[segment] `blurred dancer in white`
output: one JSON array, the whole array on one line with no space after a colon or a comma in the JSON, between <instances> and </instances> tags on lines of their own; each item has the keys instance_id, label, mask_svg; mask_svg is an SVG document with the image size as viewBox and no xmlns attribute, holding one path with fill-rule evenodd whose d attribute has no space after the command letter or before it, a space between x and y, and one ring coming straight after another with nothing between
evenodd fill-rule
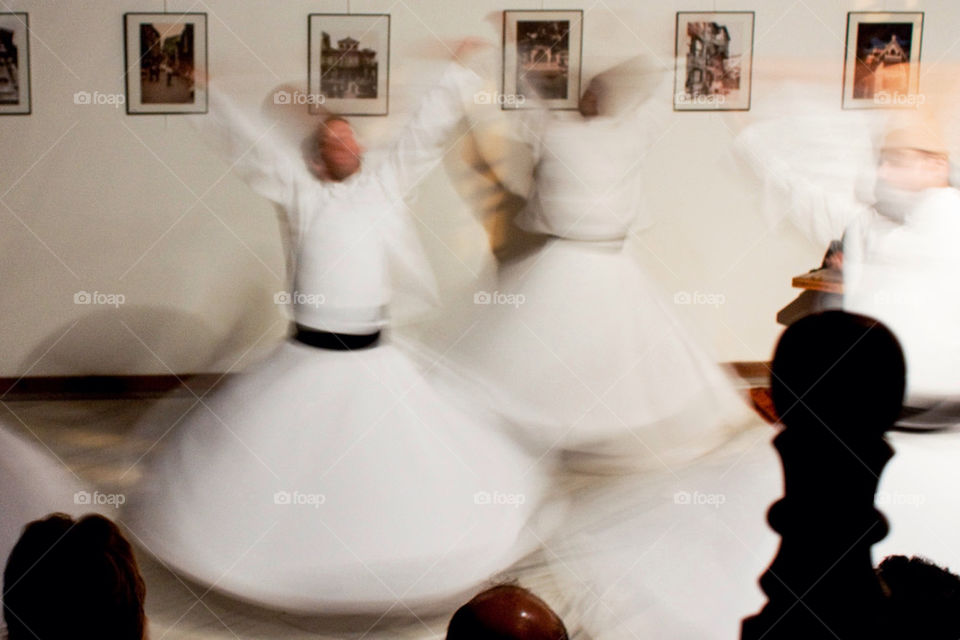
<instances>
[{"instance_id":1,"label":"blurred dancer in white","mask_svg":"<svg viewBox=\"0 0 960 640\"><path fill-rule=\"evenodd\" d=\"M130 528L150 551L181 572L239 598L288 611L311 613L407 614L451 607L495 572L513 563L526 549L523 531L540 490L536 476L524 474L533 463L479 411L462 413L425 382L415 365L383 337L396 257L429 294L433 278L419 252L403 201L404 195L443 154L448 136L462 115L461 93L478 79L467 69L452 64L440 84L423 97L419 110L378 164L363 166L350 126L341 119L328 120L306 162L297 151L283 148L223 100L213 102L213 114L225 118L235 158L253 188L288 211L298 253L293 300L297 334L266 359L195 408L166 441L144 480L144 492L128 515Z\"/></svg>"},{"instance_id":2,"label":"blurred dancer in white","mask_svg":"<svg viewBox=\"0 0 960 640\"><path fill-rule=\"evenodd\" d=\"M861 213L852 223L844 237L844 309L881 319L901 340L908 366L908 402L922 407L946 398L960 401L960 371L956 365L960 354L960 256L956 247L960 239L960 191L950 186L949 152L936 123L932 120L916 118L907 123L897 123L886 135L880 149L874 208Z\"/></svg>"},{"instance_id":3,"label":"blurred dancer in white","mask_svg":"<svg viewBox=\"0 0 960 640\"><path fill-rule=\"evenodd\" d=\"M650 78L631 61L600 75L591 82L582 99L580 113L540 112L523 123L536 160L533 189L515 223L525 230L547 236L541 248L500 269L498 299L477 299L486 305L475 328L452 353L451 359L488 389L493 405L521 429L540 450L563 451L571 462L593 468L658 467L693 457L721 443L745 415L745 407L724 372L681 324L670 302L623 245L643 213L642 159L657 140L665 118L658 114L657 98L648 101Z\"/></svg>"},{"instance_id":4,"label":"blurred dancer in white","mask_svg":"<svg viewBox=\"0 0 960 640\"><path fill-rule=\"evenodd\" d=\"M930 410L909 420L916 426L938 426L957 421L947 414L957 412L953 404L960 396L960 374L953 365L960 356L960 288L956 276L960 263L955 247L960 235L960 192L951 186L950 148L935 110L918 110L893 115L881 114L868 118L858 113L824 114L808 118L788 117L756 123L746 128L738 139L739 148L765 182L791 199L790 216L820 244L844 236L841 262L844 285L843 309L875 317L888 325L902 343L908 365L906 405Z\"/></svg>"}]
</instances>

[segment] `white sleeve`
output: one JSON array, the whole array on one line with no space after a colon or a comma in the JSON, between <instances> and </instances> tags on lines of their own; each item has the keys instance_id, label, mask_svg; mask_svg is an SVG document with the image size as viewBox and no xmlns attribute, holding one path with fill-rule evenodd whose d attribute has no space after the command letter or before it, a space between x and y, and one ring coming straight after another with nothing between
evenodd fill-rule
<instances>
[{"instance_id":1,"label":"white sleeve","mask_svg":"<svg viewBox=\"0 0 960 640\"><path fill-rule=\"evenodd\" d=\"M872 207L864 200L875 162L870 130L866 125L829 117L811 116L773 119L751 125L744 129L734 142L735 148L760 178L764 192L764 211L772 227L787 217L810 239L822 245L840 237L851 221Z\"/></svg>"},{"instance_id":2,"label":"white sleeve","mask_svg":"<svg viewBox=\"0 0 960 640\"><path fill-rule=\"evenodd\" d=\"M259 119L248 116L234 102L221 92L210 87L209 92L210 111L206 117L198 116L193 121L198 128L211 133L217 146L226 160L231 163L231 170L236 172L252 189L264 197L276 203L286 206L290 203L295 173L293 161L299 161L298 150L280 142L279 137L273 130L277 125L263 122Z\"/></svg>"},{"instance_id":3,"label":"white sleeve","mask_svg":"<svg viewBox=\"0 0 960 640\"><path fill-rule=\"evenodd\" d=\"M451 63L444 73L439 84L428 92L422 100L416 113L389 149L377 173L384 186L395 198L403 198L441 159L450 146L450 134L465 115L463 103L464 95L472 95L482 84L481 78L474 72L456 63Z\"/></svg>"}]
</instances>

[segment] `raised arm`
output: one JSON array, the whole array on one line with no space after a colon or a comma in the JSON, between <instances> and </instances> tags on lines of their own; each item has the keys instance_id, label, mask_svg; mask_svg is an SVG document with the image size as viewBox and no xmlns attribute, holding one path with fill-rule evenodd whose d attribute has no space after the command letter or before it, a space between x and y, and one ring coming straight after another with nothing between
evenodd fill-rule
<instances>
[{"instance_id":1,"label":"raised arm","mask_svg":"<svg viewBox=\"0 0 960 640\"><path fill-rule=\"evenodd\" d=\"M222 156L231 164L231 168L255 191L271 201L286 206L290 201L296 166L298 150L291 144L283 144L276 130L278 123L269 123L245 114L231 98L212 85L208 90L210 107L209 115L193 120L199 129L211 134Z\"/></svg>"},{"instance_id":2,"label":"raised arm","mask_svg":"<svg viewBox=\"0 0 960 640\"><path fill-rule=\"evenodd\" d=\"M822 246L839 237L851 222L871 210L863 192L870 182L872 168L875 164L870 130L867 124L846 114L840 116L815 114L804 116L791 116L757 122L746 127L735 140L734 147L760 178L765 199L764 211L772 226L784 218L789 219L810 239Z\"/></svg>"},{"instance_id":3,"label":"raised arm","mask_svg":"<svg viewBox=\"0 0 960 640\"><path fill-rule=\"evenodd\" d=\"M457 63L451 63L445 71L438 85L431 89L421 101L416 113L391 146L379 170L383 185L397 197L401 198L419 182L442 158L451 143L450 134L465 115L463 101L465 96L472 96L482 85L482 81L476 73Z\"/></svg>"}]
</instances>

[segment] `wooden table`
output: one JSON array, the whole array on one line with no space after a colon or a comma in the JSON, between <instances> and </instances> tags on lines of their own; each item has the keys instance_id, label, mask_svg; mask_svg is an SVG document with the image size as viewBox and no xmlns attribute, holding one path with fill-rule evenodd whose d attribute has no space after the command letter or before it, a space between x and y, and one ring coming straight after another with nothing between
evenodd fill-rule
<instances>
[{"instance_id":1,"label":"wooden table","mask_svg":"<svg viewBox=\"0 0 960 640\"><path fill-rule=\"evenodd\" d=\"M792 286L795 288L830 293L843 294L843 276L840 270L828 268L822 268L796 276L792 280Z\"/></svg>"},{"instance_id":2,"label":"wooden table","mask_svg":"<svg viewBox=\"0 0 960 640\"><path fill-rule=\"evenodd\" d=\"M792 280L792 286L803 290L798 297L777 313L777 323L787 326L807 315L829 309L842 308L843 280L841 271L836 269L822 268L796 276Z\"/></svg>"}]
</instances>

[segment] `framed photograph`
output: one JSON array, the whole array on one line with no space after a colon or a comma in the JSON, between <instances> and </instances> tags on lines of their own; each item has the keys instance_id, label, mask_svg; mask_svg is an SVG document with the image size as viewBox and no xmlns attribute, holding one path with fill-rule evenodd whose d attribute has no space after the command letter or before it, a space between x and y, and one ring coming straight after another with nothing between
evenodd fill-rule
<instances>
[{"instance_id":1,"label":"framed photograph","mask_svg":"<svg viewBox=\"0 0 960 640\"><path fill-rule=\"evenodd\" d=\"M583 16L583 10L538 10L524 11L506 10L503 19L503 73L502 94L497 99L503 109L514 109L544 107L551 109L577 109L579 105L581 76Z\"/></svg>"},{"instance_id":2,"label":"framed photograph","mask_svg":"<svg viewBox=\"0 0 960 640\"><path fill-rule=\"evenodd\" d=\"M389 104L390 14L308 14L308 103L311 113L317 113L323 108L339 115L388 115Z\"/></svg>"},{"instance_id":3,"label":"framed photograph","mask_svg":"<svg viewBox=\"0 0 960 640\"><path fill-rule=\"evenodd\" d=\"M674 111L722 110L750 110L754 29L754 11L726 11L722 12L677 12L676 25Z\"/></svg>"},{"instance_id":4,"label":"framed photograph","mask_svg":"<svg viewBox=\"0 0 960 640\"><path fill-rule=\"evenodd\" d=\"M0 13L0 115L25 115L31 113L28 13L12 12L10 13Z\"/></svg>"},{"instance_id":5,"label":"framed photograph","mask_svg":"<svg viewBox=\"0 0 960 640\"><path fill-rule=\"evenodd\" d=\"M207 13L125 13L124 18L125 64L126 76L126 109L128 114L175 114L207 112L207 98L205 85L195 86L193 73L198 69L206 78L207 70Z\"/></svg>"},{"instance_id":6,"label":"framed photograph","mask_svg":"<svg viewBox=\"0 0 960 640\"><path fill-rule=\"evenodd\" d=\"M924 12L849 12L848 16L844 76L843 109L914 107L922 100L919 94L919 76L923 18Z\"/></svg>"}]
</instances>

